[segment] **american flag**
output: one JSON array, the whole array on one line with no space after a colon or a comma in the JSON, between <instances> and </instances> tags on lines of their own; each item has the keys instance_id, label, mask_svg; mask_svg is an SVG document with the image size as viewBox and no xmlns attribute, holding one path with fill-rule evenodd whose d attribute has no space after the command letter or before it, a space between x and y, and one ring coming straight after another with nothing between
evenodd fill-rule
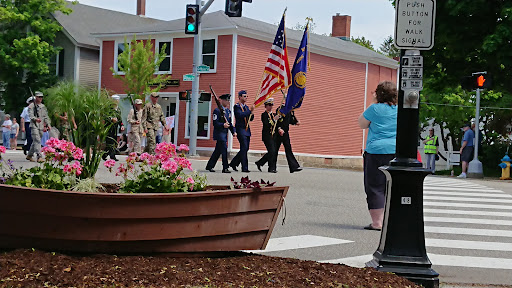
<instances>
[{"instance_id":1,"label":"american flag","mask_svg":"<svg viewBox=\"0 0 512 288\"><path fill-rule=\"evenodd\" d=\"M285 33L285 15L283 14L277 33L264 69L263 77L259 93L254 104L257 107L261 105L264 101L274 94L277 90L288 88L291 84L291 74L289 66L286 42Z\"/></svg>"}]
</instances>

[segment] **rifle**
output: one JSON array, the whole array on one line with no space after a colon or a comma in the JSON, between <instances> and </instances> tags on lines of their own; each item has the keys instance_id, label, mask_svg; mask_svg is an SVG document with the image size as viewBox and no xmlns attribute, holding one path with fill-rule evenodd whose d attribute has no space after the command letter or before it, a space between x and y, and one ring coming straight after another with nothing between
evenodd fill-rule
<instances>
[{"instance_id":1,"label":"rifle","mask_svg":"<svg viewBox=\"0 0 512 288\"><path fill-rule=\"evenodd\" d=\"M210 83L209 87L211 91L217 106L219 110L223 112L223 116L225 120L226 123L229 123L225 115L225 108L221 105L220 101L217 96L213 89L211 84Z\"/></svg>"},{"instance_id":2,"label":"rifle","mask_svg":"<svg viewBox=\"0 0 512 288\"><path fill-rule=\"evenodd\" d=\"M137 116L138 112L137 109L136 109L132 95L130 93L130 99L132 106L132 107L134 111L134 116L136 121L140 120L138 118L138 114Z\"/></svg>"}]
</instances>

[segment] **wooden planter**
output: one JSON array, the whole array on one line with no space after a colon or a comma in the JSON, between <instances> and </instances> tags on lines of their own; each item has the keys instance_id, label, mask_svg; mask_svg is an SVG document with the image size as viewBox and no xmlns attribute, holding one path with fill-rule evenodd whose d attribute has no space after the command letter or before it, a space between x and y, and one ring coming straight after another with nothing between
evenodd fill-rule
<instances>
[{"instance_id":1,"label":"wooden planter","mask_svg":"<svg viewBox=\"0 0 512 288\"><path fill-rule=\"evenodd\" d=\"M94 252L117 253L187 252L203 252L249 250L260 250L265 248L280 212L288 187L270 187L259 190L248 189L232 190L224 186L215 186L213 191L182 193L124 194L71 192L0 185L0 249L21 248L36 248L55 251Z\"/></svg>"}]
</instances>

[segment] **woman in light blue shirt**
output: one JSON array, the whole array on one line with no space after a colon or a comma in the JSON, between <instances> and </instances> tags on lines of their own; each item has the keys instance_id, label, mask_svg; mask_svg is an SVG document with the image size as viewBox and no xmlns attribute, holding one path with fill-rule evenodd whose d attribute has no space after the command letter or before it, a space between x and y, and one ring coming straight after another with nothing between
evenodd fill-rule
<instances>
[{"instance_id":1,"label":"woman in light blue shirt","mask_svg":"<svg viewBox=\"0 0 512 288\"><path fill-rule=\"evenodd\" d=\"M364 156L364 182L365 190L369 212L373 222L364 228L368 230L381 230L383 221L385 201L386 183L386 177L378 168L386 165L395 157L396 143L397 115L397 93L396 84L388 81L380 83L374 93L376 102L367 108L360 116L358 120L359 126L363 129L368 129L368 134Z\"/></svg>"}]
</instances>

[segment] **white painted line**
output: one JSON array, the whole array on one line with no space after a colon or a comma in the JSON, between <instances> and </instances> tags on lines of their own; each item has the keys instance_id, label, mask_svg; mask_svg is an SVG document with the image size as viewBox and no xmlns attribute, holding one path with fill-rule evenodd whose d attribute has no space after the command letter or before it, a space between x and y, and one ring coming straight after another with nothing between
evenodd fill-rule
<instances>
[{"instance_id":1,"label":"white painted line","mask_svg":"<svg viewBox=\"0 0 512 288\"><path fill-rule=\"evenodd\" d=\"M512 210L512 205L493 205L479 204L467 203L447 202L430 202L426 201L423 206L447 207L457 207L474 208L497 209L508 210Z\"/></svg>"},{"instance_id":2,"label":"white painted line","mask_svg":"<svg viewBox=\"0 0 512 288\"><path fill-rule=\"evenodd\" d=\"M490 189L486 187L484 188L476 188L460 187L461 188L453 187L447 187L443 186L437 187L424 185L424 191L451 191L468 192L483 193L481 194L490 193L504 193L503 191L494 189Z\"/></svg>"},{"instance_id":3,"label":"white painted line","mask_svg":"<svg viewBox=\"0 0 512 288\"><path fill-rule=\"evenodd\" d=\"M509 252L512 251L512 243L493 242L477 241L458 240L442 239L434 239L426 238L425 243L427 247L437 247L446 248L465 249L475 250L498 251L505 251Z\"/></svg>"},{"instance_id":4,"label":"white painted line","mask_svg":"<svg viewBox=\"0 0 512 288\"><path fill-rule=\"evenodd\" d=\"M445 255L427 253L433 265L438 266L466 267L475 268L498 269L505 269L509 270L512 269L512 259L500 258L480 257ZM328 263L343 264L358 268L365 268L365 263L373 259L373 255L363 255L360 256L321 261L318 261L322 263Z\"/></svg>"},{"instance_id":5,"label":"white painted line","mask_svg":"<svg viewBox=\"0 0 512 288\"><path fill-rule=\"evenodd\" d=\"M433 265L445 266L464 267L476 268L499 269L503 269L512 270L512 259L499 258L481 257L460 256L450 255L429 254L428 255Z\"/></svg>"},{"instance_id":6,"label":"white painted line","mask_svg":"<svg viewBox=\"0 0 512 288\"><path fill-rule=\"evenodd\" d=\"M322 246L352 243L353 241L341 239L331 238L313 235L301 235L297 236L292 236L288 237L274 238L270 239L265 250L250 250L247 252L259 253L279 251L297 249L317 247Z\"/></svg>"},{"instance_id":7,"label":"white painted line","mask_svg":"<svg viewBox=\"0 0 512 288\"><path fill-rule=\"evenodd\" d=\"M424 208L424 213L446 214L455 215L470 215L489 216L508 217L512 217L512 212L506 212L484 211L474 211L462 210L440 209L436 209Z\"/></svg>"},{"instance_id":8,"label":"white painted line","mask_svg":"<svg viewBox=\"0 0 512 288\"><path fill-rule=\"evenodd\" d=\"M448 201L454 201L473 202L477 202L498 203L511 203L512 205L512 199L503 199L483 198L478 198L460 197L456 197L436 196L432 196L424 195L424 199L427 200Z\"/></svg>"},{"instance_id":9,"label":"white painted line","mask_svg":"<svg viewBox=\"0 0 512 288\"><path fill-rule=\"evenodd\" d=\"M492 190L496 190L496 189L480 185L464 185L445 183L431 183L425 182L424 187L444 188L461 189L475 189Z\"/></svg>"},{"instance_id":10,"label":"white painted line","mask_svg":"<svg viewBox=\"0 0 512 288\"><path fill-rule=\"evenodd\" d=\"M436 191L426 190L422 193L425 195L432 195L453 196L463 196L476 197L503 198L512 198L512 195L507 194L503 193L498 194L496 193L470 193L466 192L448 191Z\"/></svg>"},{"instance_id":11,"label":"white painted line","mask_svg":"<svg viewBox=\"0 0 512 288\"><path fill-rule=\"evenodd\" d=\"M344 264L348 266L359 268L363 268L365 267L365 263L370 261L373 260L373 256L374 255L370 254L368 255L364 255L352 257L350 257L338 259L327 260L319 261L317 262L323 263Z\"/></svg>"},{"instance_id":12,"label":"white painted line","mask_svg":"<svg viewBox=\"0 0 512 288\"><path fill-rule=\"evenodd\" d=\"M512 220L507 220L487 219L465 218L442 217L424 217L424 222L430 222L451 223L455 223L476 224L495 225L499 225L512 226Z\"/></svg>"},{"instance_id":13,"label":"white painted line","mask_svg":"<svg viewBox=\"0 0 512 288\"><path fill-rule=\"evenodd\" d=\"M425 226L424 229L425 233L451 234L464 235L486 236L501 237L512 237L512 231L508 230L484 229L466 228L444 227L429 226Z\"/></svg>"}]
</instances>

